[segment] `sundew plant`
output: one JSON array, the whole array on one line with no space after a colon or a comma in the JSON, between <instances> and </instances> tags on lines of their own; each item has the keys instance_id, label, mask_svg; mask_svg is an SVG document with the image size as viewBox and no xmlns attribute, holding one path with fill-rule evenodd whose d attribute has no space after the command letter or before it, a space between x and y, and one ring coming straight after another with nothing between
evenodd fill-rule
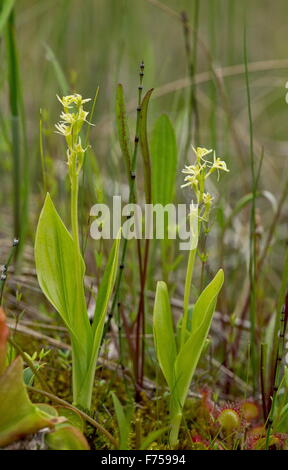
<instances>
[{"instance_id":1,"label":"sundew plant","mask_svg":"<svg viewBox=\"0 0 288 470\"><path fill-rule=\"evenodd\" d=\"M288 450L288 253L287 214L288 204L287 61L285 19L288 12L287 2L241 2L234 0L76 0L64 1L44 0L1 0L0 5L1 70L0 101L0 450L98 450L102 464L137 465L135 450L145 452L146 464L190 464L185 451L253 451Z\"/></svg>"}]
</instances>

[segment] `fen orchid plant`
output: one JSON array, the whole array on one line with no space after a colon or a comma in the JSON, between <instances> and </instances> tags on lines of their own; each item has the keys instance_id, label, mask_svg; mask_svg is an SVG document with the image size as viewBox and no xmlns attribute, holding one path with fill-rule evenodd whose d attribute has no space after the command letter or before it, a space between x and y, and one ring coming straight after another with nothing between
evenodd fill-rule
<instances>
[{"instance_id":1,"label":"fen orchid plant","mask_svg":"<svg viewBox=\"0 0 288 470\"><path fill-rule=\"evenodd\" d=\"M189 308L190 294L194 267L198 244L198 235L201 231L201 225L208 222L213 200L212 195L207 192L205 186L206 181L214 172L218 172L218 178L221 171L228 172L227 164L213 153L213 162L208 159L213 151L200 147L193 149L197 158L193 165L186 166L183 170L185 177L183 187L191 187L196 198L196 202L192 206L190 217L190 225L193 235L189 253L185 283L183 307L183 314L179 323L179 335L175 333L167 285L162 281L157 283L153 317L154 339L158 361L170 391L170 419L171 425L170 444L173 448L177 444L179 431L182 419L183 409L189 390L190 385L207 338L215 309L218 295L224 281L224 274L222 268L218 271L214 278L201 293L193 306L191 318ZM197 229L195 232L195 221Z\"/></svg>"},{"instance_id":2,"label":"fen orchid plant","mask_svg":"<svg viewBox=\"0 0 288 470\"><path fill-rule=\"evenodd\" d=\"M84 285L85 263L82 256L79 239L78 216L78 199L79 177L83 164L86 149L82 145L80 133L83 126L87 121L88 113L83 107L90 99L84 99L78 94L58 98L63 107L59 122L56 126L57 132L66 138L67 150L67 163L71 189L71 234L67 229L60 217L48 192L38 222L35 245L35 257L38 280L44 294L61 316L70 334L72 350L73 402L85 409L90 409L96 365L102 338L104 325L109 301L115 281L118 259L120 237L116 239L110 253L103 277L99 286L94 315L92 325L89 321L86 302Z\"/></svg>"}]
</instances>

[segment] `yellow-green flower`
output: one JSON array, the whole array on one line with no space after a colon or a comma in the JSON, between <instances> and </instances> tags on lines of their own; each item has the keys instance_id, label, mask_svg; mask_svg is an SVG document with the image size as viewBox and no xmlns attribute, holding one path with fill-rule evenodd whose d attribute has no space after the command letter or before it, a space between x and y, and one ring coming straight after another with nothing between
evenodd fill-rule
<instances>
[{"instance_id":1,"label":"yellow-green flower","mask_svg":"<svg viewBox=\"0 0 288 470\"><path fill-rule=\"evenodd\" d=\"M198 185L198 181L196 176L192 174L190 175L189 175L184 178L184 182L186 182L180 187L182 188L190 186L196 186Z\"/></svg>"},{"instance_id":2,"label":"yellow-green flower","mask_svg":"<svg viewBox=\"0 0 288 470\"><path fill-rule=\"evenodd\" d=\"M66 125L66 124L60 121L60 122L55 124L55 128L57 129L57 133L62 135L66 137L70 135L71 133L71 127Z\"/></svg>"},{"instance_id":3,"label":"yellow-green flower","mask_svg":"<svg viewBox=\"0 0 288 470\"><path fill-rule=\"evenodd\" d=\"M197 162L198 160L199 162L204 159L203 158L203 157L209 154L213 151L212 149L208 149L201 147L197 147L196 149L192 146L194 152L197 158Z\"/></svg>"},{"instance_id":4,"label":"yellow-green flower","mask_svg":"<svg viewBox=\"0 0 288 470\"><path fill-rule=\"evenodd\" d=\"M197 202L199 205L203 204L204 208L202 218L207 221L209 215L213 199L212 195L206 192L205 191L205 180L215 171L217 171L219 179L219 172L222 171L228 172L229 171L225 162L220 157L216 157L215 151L201 147L193 148L194 153L196 154L196 160L194 164L190 165L186 165L182 171L182 173L186 175L184 179L184 183L180 188L189 187L189 185L196 195ZM211 153L213 151L213 162L210 161L204 158Z\"/></svg>"},{"instance_id":5,"label":"yellow-green flower","mask_svg":"<svg viewBox=\"0 0 288 470\"><path fill-rule=\"evenodd\" d=\"M212 202L214 198L213 197L209 192L203 194L203 199L204 209L201 215L201 219L204 221L208 222L211 208Z\"/></svg>"},{"instance_id":6,"label":"yellow-green flower","mask_svg":"<svg viewBox=\"0 0 288 470\"><path fill-rule=\"evenodd\" d=\"M218 175L217 179L219 182L220 173L218 172L223 171L227 172L231 171L227 168L226 162L219 157L216 157L216 154L214 150L213 155L213 163L207 162L210 167L210 169L206 176L206 178L208 177L216 170Z\"/></svg>"},{"instance_id":7,"label":"yellow-green flower","mask_svg":"<svg viewBox=\"0 0 288 470\"><path fill-rule=\"evenodd\" d=\"M63 106L65 108L70 108L74 105L79 107L80 106L90 101L91 100L90 98L86 99L83 100L81 95L79 94L71 94L73 95L68 95L61 98L57 95L56 94L57 98Z\"/></svg>"},{"instance_id":8,"label":"yellow-green flower","mask_svg":"<svg viewBox=\"0 0 288 470\"><path fill-rule=\"evenodd\" d=\"M228 169L226 164L225 161L224 161L217 157L214 161L213 166L212 168L216 168L215 169L227 172L231 171Z\"/></svg>"},{"instance_id":9,"label":"yellow-green flower","mask_svg":"<svg viewBox=\"0 0 288 470\"><path fill-rule=\"evenodd\" d=\"M202 169L202 166L198 164L194 165L188 165L190 166L185 165L185 167L182 171L183 174L193 175L193 176L197 177L200 173Z\"/></svg>"},{"instance_id":10,"label":"yellow-green flower","mask_svg":"<svg viewBox=\"0 0 288 470\"><path fill-rule=\"evenodd\" d=\"M200 173L200 169L198 165L191 165L189 166L185 166L185 167L182 171L182 173L186 174L188 176L185 176L184 181L185 184L182 185L181 188L189 186L191 186L193 187L198 185L198 179L197 179Z\"/></svg>"},{"instance_id":11,"label":"yellow-green flower","mask_svg":"<svg viewBox=\"0 0 288 470\"><path fill-rule=\"evenodd\" d=\"M60 121L55 125L57 132L65 137L68 146L67 153L67 162L69 169L69 173L74 174L79 174L83 164L84 156L86 150L82 146L80 135L80 132L84 122L88 123L87 118L89 112L84 110L83 105L84 104L90 101L90 99L83 99L80 94L72 94L61 98L57 95L58 100L62 105L64 109L60 115Z\"/></svg>"},{"instance_id":12,"label":"yellow-green flower","mask_svg":"<svg viewBox=\"0 0 288 470\"><path fill-rule=\"evenodd\" d=\"M213 197L210 193L206 192L208 193L204 193L203 196L203 202L205 205L209 205L210 203L210 206L214 198Z\"/></svg>"}]
</instances>

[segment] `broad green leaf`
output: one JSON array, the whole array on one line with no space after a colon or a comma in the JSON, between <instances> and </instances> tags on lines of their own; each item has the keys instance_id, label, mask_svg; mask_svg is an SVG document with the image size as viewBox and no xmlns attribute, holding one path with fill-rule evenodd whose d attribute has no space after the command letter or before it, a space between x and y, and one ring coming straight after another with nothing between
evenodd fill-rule
<instances>
[{"instance_id":1,"label":"broad green leaf","mask_svg":"<svg viewBox=\"0 0 288 470\"><path fill-rule=\"evenodd\" d=\"M140 119L139 126L140 142L143 161L144 177L144 182L146 202L148 204L152 202L152 191L151 187L152 183L151 176L151 167L149 147L148 143L147 130L147 119L148 107L150 99L153 89L149 89L143 99L141 104Z\"/></svg>"},{"instance_id":2,"label":"broad green leaf","mask_svg":"<svg viewBox=\"0 0 288 470\"><path fill-rule=\"evenodd\" d=\"M152 198L153 204L160 204L165 205L173 202L175 187L175 182L177 167L177 150L175 132L171 122L166 114L162 114L156 122L152 132L151 145L152 186Z\"/></svg>"},{"instance_id":3,"label":"broad green leaf","mask_svg":"<svg viewBox=\"0 0 288 470\"><path fill-rule=\"evenodd\" d=\"M116 277L117 270L118 266L119 250L120 244L120 238L116 239L111 250L105 272L99 288L96 304L95 317L93 323L93 331L94 335L93 348L92 358L97 357L99 350L100 345L102 338L103 330L109 302L113 289Z\"/></svg>"},{"instance_id":4,"label":"broad green leaf","mask_svg":"<svg viewBox=\"0 0 288 470\"><path fill-rule=\"evenodd\" d=\"M55 431L48 433L45 437L45 441L51 450L90 450L87 440L79 429L69 424L62 424L58 425Z\"/></svg>"},{"instance_id":5,"label":"broad green leaf","mask_svg":"<svg viewBox=\"0 0 288 470\"><path fill-rule=\"evenodd\" d=\"M111 393L114 407L117 419L120 437L119 448L119 450L128 450L129 448L128 441L130 429L130 421L126 416L122 405L116 395L113 392Z\"/></svg>"},{"instance_id":6,"label":"broad green leaf","mask_svg":"<svg viewBox=\"0 0 288 470\"><path fill-rule=\"evenodd\" d=\"M82 257L80 260L78 254L75 250L73 239L63 223L55 208L49 194L47 194L43 208L41 212L36 233L35 248L35 258L38 281L43 292L61 316L72 335L74 340L80 343L80 338L84 339L90 329L85 300L83 284L78 288L76 278L76 273L80 265L81 275L81 279L83 282L85 266Z\"/></svg>"},{"instance_id":7,"label":"broad green leaf","mask_svg":"<svg viewBox=\"0 0 288 470\"><path fill-rule=\"evenodd\" d=\"M116 117L117 123L118 135L120 146L125 162L128 180L130 182L130 175L132 156L132 149L127 120L127 116L125 102L124 97L123 86L119 83L117 88L116 103Z\"/></svg>"},{"instance_id":8,"label":"broad green leaf","mask_svg":"<svg viewBox=\"0 0 288 470\"><path fill-rule=\"evenodd\" d=\"M202 292L198 298L196 302L192 311L191 332L196 331L199 327L206 319L204 315L211 301L211 299L217 298L217 296L221 288L224 281L224 274L222 269L220 269L213 279L206 287Z\"/></svg>"},{"instance_id":9,"label":"broad green leaf","mask_svg":"<svg viewBox=\"0 0 288 470\"><path fill-rule=\"evenodd\" d=\"M13 361L13 362L0 377L0 447L3 447L13 442L26 435L37 432L39 430L46 427L53 427L59 421L58 418L53 418L41 411L36 406L32 404L28 396L23 380L23 362L20 356Z\"/></svg>"},{"instance_id":10,"label":"broad green leaf","mask_svg":"<svg viewBox=\"0 0 288 470\"><path fill-rule=\"evenodd\" d=\"M174 397L178 402L181 407L183 406L196 368L202 351L205 344L211 324L214 311L216 306L217 298L224 281L224 274L222 269L220 269L214 278L204 291L203 291L194 307L194 311L192 316L192 330L188 339L182 347L175 361L175 388L173 393ZM196 317L193 322L195 310L196 308Z\"/></svg>"},{"instance_id":11,"label":"broad green leaf","mask_svg":"<svg viewBox=\"0 0 288 470\"><path fill-rule=\"evenodd\" d=\"M166 283L160 280L157 284L153 316L153 324L154 340L158 359L161 369L171 391L174 385L174 365L176 358L177 351L176 350L176 346L171 309L170 304L168 291Z\"/></svg>"},{"instance_id":12,"label":"broad green leaf","mask_svg":"<svg viewBox=\"0 0 288 470\"><path fill-rule=\"evenodd\" d=\"M119 251L120 239L116 239L111 250L105 270L98 291L96 305L94 314L93 325L93 333L95 333L99 323L104 315L104 320L107 311L109 299L110 299L116 276L118 260Z\"/></svg>"},{"instance_id":13,"label":"broad green leaf","mask_svg":"<svg viewBox=\"0 0 288 470\"><path fill-rule=\"evenodd\" d=\"M84 291L84 278L85 264L70 234L63 223L54 206L49 194L47 194L43 208L41 212L36 233L35 248L35 258L38 281L43 292L61 316L70 332L73 355L73 399L78 404L82 403L79 399L80 393L85 395L82 385L87 379L87 370L91 359L92 341L92 330L89 322ZM83 403L87 404L87 400L83 398Z\"/></svg>"},{"instance_id":14,"label":"broad green leaf","mask_svg":"<svg viewBox=\"0 0 288 470\"><path fill-rule=\"evenodd\" d=\"M109 302L113 289L115 281L118 265L120 238L117 238L114 243L110 254L103 278L100 285L97 298L94 318L92 328L93 341L89 364L82 386L82 391L89 389L92 391L95 370L103 333L104 325Z\"/></svg>"}]
</instances>

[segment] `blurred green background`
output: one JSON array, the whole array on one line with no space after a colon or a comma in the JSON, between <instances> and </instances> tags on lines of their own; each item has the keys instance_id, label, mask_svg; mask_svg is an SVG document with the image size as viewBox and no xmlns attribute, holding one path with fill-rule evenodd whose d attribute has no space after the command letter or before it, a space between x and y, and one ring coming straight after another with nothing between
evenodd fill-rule
<instances>
[{"instance_id":1,"label":"blurred green background","mask_svg":"<svg viewBox=\"0 0 288 470\"><path fill-rule=\"evenodd\" d=\"M67 185L64 141L53 130L61 109L55 96L76 91L85 97L93 97L99 85L99 93L90 136L89 175L82 189L84 222L93 204L125 189L125 169L116 135L115 114L116 85L120 81L124 87L131 125L134 130L139 64L143 59L145 63L144 88L155 88L149 111L149 129L163 111L168 114L176 130L179 162L177 200L181 202L189 200L189 194L180 190L182 180L181 169L187 161L193 162L193 151L186 148L189 129L189 116L195 112L191 107L191 70L185 47L184 23L181 15L184 11L191 28L188 33L190 47L195 60L192 75L199 119L199 133L197 143L192 130L192 143L216 150L227 162L230 172L210 189L218 197L214 220L219 223L210 238L211 249L210 262L225 265L228 279L234 280L227 287L234 292L244 281L249 255L249 210L241 211L223 235L221 227L241 199L251 191L249 129L244 61L244 29L246 24L248 62L254 137L255 162L258 167L262 151L264 155L259 187L264 197L259 198L257 213L260 245L265 247L270 228L281 202L277 225L269 244L269 263L265 272L267 284L272 293L278 288L281 274L284 245L287 239L287 207L286 203L287 181L287 105L285 99L288 76L287 39L287 23L288 5L286 0L254 0L247 2L232 0L114 0L17 0L15 4L15 27L13 35L19 67L14 81L11 49L6 29L1 32L0 187L2 250L16 233L13 227L13 198L15 194L13 171L13 100L17 101L19 176L22 187L22 202L29 194L29 205L20 211L21 226L26 225L26 247L32 244L44 193L39 145L39 118L42 109L44 154L47 167L47 188L62 206L62 213L66 211Z\"/></svg>"}]
</instances>

